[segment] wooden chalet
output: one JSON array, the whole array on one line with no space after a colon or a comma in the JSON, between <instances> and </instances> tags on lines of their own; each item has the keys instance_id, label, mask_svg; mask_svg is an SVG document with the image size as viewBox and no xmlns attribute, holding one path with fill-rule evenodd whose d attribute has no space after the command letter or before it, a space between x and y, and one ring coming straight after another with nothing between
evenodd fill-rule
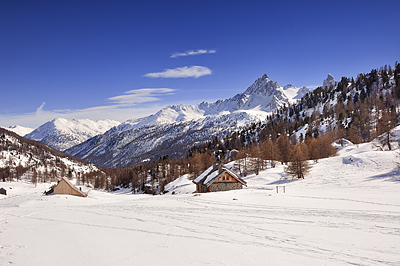
<instances>
[{"instance_id":1,"label":"wooden chalet","mask_svg":"<svg viewBox=\"0 0 400 266\"><path fill-rule=\"evenodd\" d=\"M243 185L247 187L247 183L231 170L226 167L222 164L218 164L214 163L212 166L205 171L192 182L196 184L196 192L200 193L209 192L226 191L231 190L242 189Z\"/></svg>"},{"instance_id":2,"label":"wooden chalet","mask_svg":"<svg viewBox=\"0 0 400 266\"><path fill-rule=\"evenodd\" d=\"M87 197L87 194L73 185L68 179L63 177L54 188L54 194L62 194L78 196L83 197Z\"/></svg>"}]
</instances>

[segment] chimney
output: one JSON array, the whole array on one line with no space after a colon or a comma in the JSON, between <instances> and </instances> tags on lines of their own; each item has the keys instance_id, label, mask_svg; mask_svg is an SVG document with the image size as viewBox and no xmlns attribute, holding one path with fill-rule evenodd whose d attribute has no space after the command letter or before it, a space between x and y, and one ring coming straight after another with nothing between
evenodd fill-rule
<instances>
[{"instance_id":1,"label":"chimney","mask_svg":"<svg viewBox=\"0 0 400 266\"><path fill-rule=\"evenodd\" d=\"M213 163L213 169L215 169L217 165L217 162L215 160Z\"/></svg>"},{"instance_id":2,"label":"chimney","mask_svg":"<svg viewBox=\"0 0 400 266\"><path fill-rule=\"evenodd\" d=\"M221 174L222 172L222 164L219 164L218 167L218 174Z\"/></svg>"}]
</instances>

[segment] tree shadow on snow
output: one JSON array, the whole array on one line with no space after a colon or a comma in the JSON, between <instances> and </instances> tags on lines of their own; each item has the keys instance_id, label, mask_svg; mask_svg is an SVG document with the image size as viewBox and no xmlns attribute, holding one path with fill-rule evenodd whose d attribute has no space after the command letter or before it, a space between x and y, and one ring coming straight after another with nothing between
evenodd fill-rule
<instances>
[{"instance_id":1,"label":"tree shadow on snow","mask_svg":"<svg viewBox=\"0 0 400 266\"><path fill-rule=\"evenodd\" d=\"M382 174L369 177L368 179L373 180L380 179L384 179L384 181L395 182L399 182L400 184L400 169L396 168L390 172Z\"/></svg>"},{"instance_id":2,"label":"tree shadow on snow","mask_svg":"<svg viewBox=\"0 0 400 266\"><path fill-rule=\"evenodd\" d=\"M282 179L274 181L268 184L269 185L279 185L291 183L300 180L298 179L290 179L284 178L286 179Z\"/></svg>"}]
</instances>

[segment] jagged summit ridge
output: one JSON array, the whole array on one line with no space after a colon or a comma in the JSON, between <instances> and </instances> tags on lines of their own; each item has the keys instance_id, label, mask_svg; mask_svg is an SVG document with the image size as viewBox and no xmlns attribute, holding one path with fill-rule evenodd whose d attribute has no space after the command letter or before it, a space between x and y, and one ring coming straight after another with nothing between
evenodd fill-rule
<instances>
[{"instance_id":1,"label":"jagged summit ridge","mask_svg":"<svg viewBox=\"0 0 400 266\"><path fill-rule=\"evenodd\" d=\"M212 103L207 102L203 102L197 105L187 105L183 104L167 106L155 114L141 118L127 120L104 134L113 134L116 132L121 132L138 128L145 126L163 125L181 122L196 121L210 117L217 117L223 115L229 115L234 118L238 113L243 112L252 113L253 117L264 118L270 113L275 111L280 107L286 104L292 103L309 91L305 87L298 89L292 85L288 85L283 88L279 86L276 81L271 81L265 73L264 75L256 80L252 85L247 88L245 92L237 94L230 98L222 100L218 100ZM250 124L252 121L248 121Z\"/></svg>"}]
</instances>

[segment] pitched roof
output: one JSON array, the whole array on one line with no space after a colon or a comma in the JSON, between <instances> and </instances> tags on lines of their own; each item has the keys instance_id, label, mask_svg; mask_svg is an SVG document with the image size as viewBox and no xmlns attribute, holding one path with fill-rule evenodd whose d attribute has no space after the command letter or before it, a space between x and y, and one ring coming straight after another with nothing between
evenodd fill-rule
<instances>
[{"instance_id":1,"label":"pitched roof","mask_svg":"<svg viewBox=\"0 0 400 266\"><path fill-rule=\"evenodd\" d=\"M57 185L63 180L69 185L72 189L80 194L85 197L88 195L73 185L67 178L63 177L62 178L58 184Z\"/></svg>"},{"instance_id":2,"label":"pitched roof","mask_svg":"<svg viewBox=\"0 0 400 266\"><path fill-rule=\"evenodd\" d=\"M202 182L210 173L214 168L212 165L211 167L210 167L201 174L195 179L192 181L196 184L198 184Z\"/></svg>"},{"instance_id":3,"label":"pitched roof","mask_svg":"<svg viewBox=\"0 0 400 266\"><path fill-rule=\"evenodd\" d=\"M218 165L214 167L212 166L206 170L194 180L193 179L193 183L197 184L202 183L207 186L211 185L214 181L218 179L221 175L225 173L229 173L232 177L236 179L242 184L246 186L248 184L235 173L224 165ZM221 172L219 171L219 167L221 167Z\"/></svg>"}]
</instances>

